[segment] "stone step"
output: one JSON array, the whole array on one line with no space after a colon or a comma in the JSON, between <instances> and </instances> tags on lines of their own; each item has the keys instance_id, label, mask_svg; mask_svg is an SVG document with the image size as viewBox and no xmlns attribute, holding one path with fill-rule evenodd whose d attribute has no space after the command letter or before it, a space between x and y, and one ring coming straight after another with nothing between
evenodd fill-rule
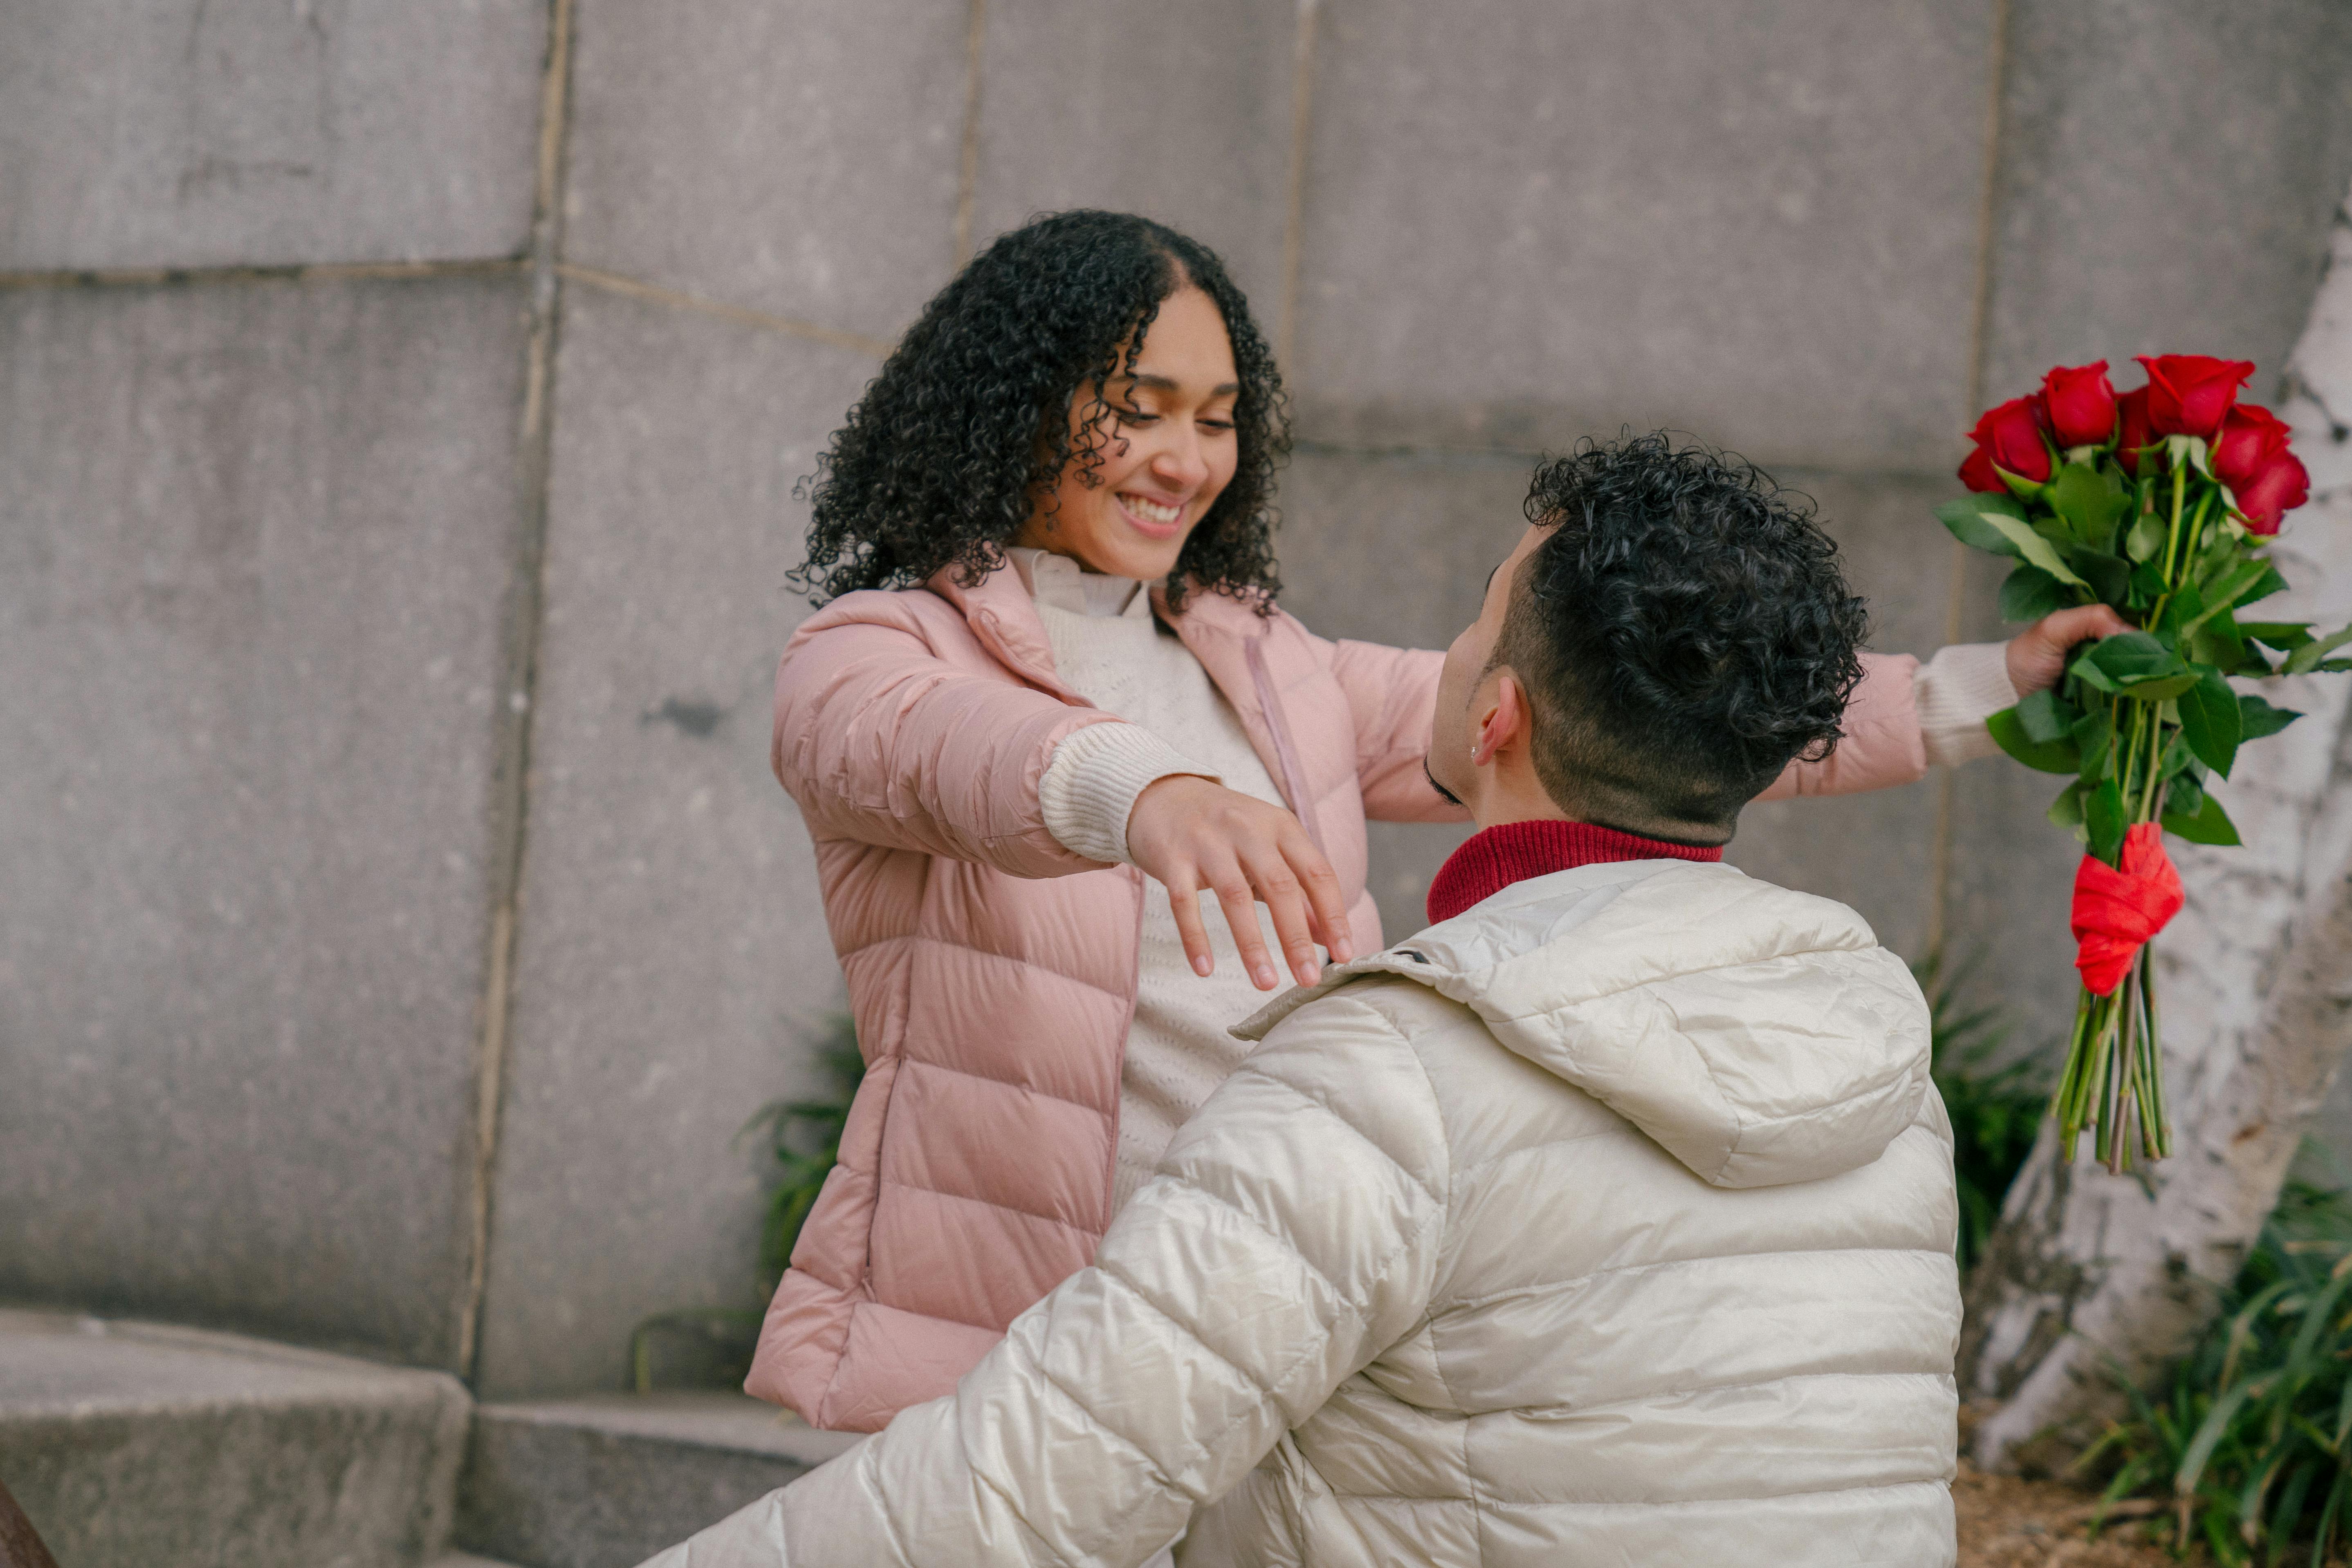
<instances>
[{"instance_id":1,"label":"stone step","mask_svg":"<svg viewBox=\"0 0 2352 1568\"><path fill-rule=\"evenodd\" d=\"M462 1548L532 1568L630 1568L856 1444L856 1436L816 1431L756 1399L730 1392L591 1395L559 1401L478 1405L458 1492L456 1541Z\"/></svg>"},{"instance_id":2,"label":"stone step","mask_svg":"<svg viewBox=\"0 0 2352 1568\"><path fill-rule=\"evenodd\" d=\"M446 1552L470 1400L455 1378L201 1331L67 1315L0 1310L0 1475L64 1568L415 1568Z\"/></svg>"}]
</instances>

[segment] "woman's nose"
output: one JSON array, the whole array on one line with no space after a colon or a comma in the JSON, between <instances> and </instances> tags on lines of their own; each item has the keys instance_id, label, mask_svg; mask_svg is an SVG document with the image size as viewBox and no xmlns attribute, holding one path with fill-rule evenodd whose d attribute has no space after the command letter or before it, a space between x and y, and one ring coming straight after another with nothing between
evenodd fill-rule
<instances>
[{"instance_id":1,"label":"woman's nose","mask_svg":"<svg viewBox=\"0 0 2352 1568\"><path fill-rule=\"evenodd\" d=\"M1171 443L1156 454L1151 466L1156 476L1163 482L1181 488L1191 489L1204 481L1208 472L1207 458L1197 433L1187 421L1171 437Z\"/></svg>"}]
</instances>

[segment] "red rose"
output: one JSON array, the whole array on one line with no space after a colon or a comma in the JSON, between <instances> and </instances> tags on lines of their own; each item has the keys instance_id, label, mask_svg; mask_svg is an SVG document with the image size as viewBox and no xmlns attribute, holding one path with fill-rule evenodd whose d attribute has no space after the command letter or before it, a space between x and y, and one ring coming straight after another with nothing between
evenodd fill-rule
<instances>
[{"instance_id":1,"label":"red rose","mask_svg":"<svg viewBox=\"0 0 2352 1568\"><path fill-rule=\"evenodd\" d=\"M2152 431L2159 435L2189 435L2210 439L2216 434L2235 398L2236 392L2252 375L2256 366L2251 362L2231 361L2199 355L2137 356L2148 372L2149 416Z\"/></svg>"},{"instance_id":2,"label":"red rose","mask_svg":"<svg viewBox=\"0 0 2352 1568\"><path fill-rule=\"evenodd\" d=\"M2239 405L2231 409L2213 445L2210 458L2214 475L2235 491L2244 489L2287 451L2291 433L2284 423L2259 405Z\"/></svg>"},{"instance_id":3,"label":"red rose","mask_svg":"<svg viewBox=\"0 0 2352 1568\"><path fill-rule=\"evenodd\" d=\"M2149 391L2145 386L2121 395L2117 400L2119 428L2116 451L2117 459L2126 472L2137 475L2140 450L2155 440L2148 421Z\"/></svg>"},{"instance_id":4,"label":"red rose","mask_svg":"<svg viewBox=\"0 0 2352 1568\"><path fill-rule=\"evenodd\" d=\"M1977 448L1959 468L1958 477L1970 490L2002 493L2008 488L1994 470L1995 467L2038 484L2048 479L2053 468L2042 432L2042 397L2037 395L2013 399L1986 412L1969 435Z\"/></svg>"},{"instance_id":5,"label":"red rose","mask_svg":"<svg viewBox=\"0 0 2352 1568\"><path fill-rule=\"evenodd\" d=\"M2053 368L2046 374L2042 399L2058 447L2106 445L2116 432L2116 398L2106 374L2108 364L2104 360L2086 366Z\"/></svg>"},{"instance_id":6,"label":"red rose","mask_svg":"<svg viewBox=\"0 0 2352 1568\"><path fill-rule=\"evenodd\" d=\"M2308 474L2301 460L2283 449L2273 462L2244 487L2231 486L2250 531L2261 535L2276 534L2285 513L2304 504L2308 498Z\"/></svg>"}]
</instances>

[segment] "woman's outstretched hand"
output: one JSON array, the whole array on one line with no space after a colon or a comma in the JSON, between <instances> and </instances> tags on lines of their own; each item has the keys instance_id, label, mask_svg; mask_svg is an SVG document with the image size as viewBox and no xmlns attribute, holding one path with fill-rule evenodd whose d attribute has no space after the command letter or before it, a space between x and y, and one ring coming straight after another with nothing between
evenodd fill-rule
<instances>
[{"instance_id":1,"label":"woman's outstretched hand","mask_svg":"<svg viewBox=\"0 0 2352 1568\"><path fill-rule=\"evenodd\" d=\"M2063 673L2067 653L2081 641L2123 634L2134 629L2105 605L2093 605L2057 611L2042 618L2006 644L2006 668L2011 685L2021 698L2055 686Z\"/></svg>"},{"instance_id":2,"label":"woman's outstretched hand","mask_svg":"<svg viewBox=\"0 0 2352 1568\"><path fill-rule=\"evenodd\" d=\"M1165 885L1188 958L1197 974L1208 975L1213 962L1197 903L1199 890L1213 891L1223 910L1245 966L1258 989L1271 991L1280 984L1253 906L1265 902L1293 973L1301 984L1314 984L1320 973L1313 948L1318 940L1337 963L1352 957L1339 879L1291 812L1195 775L1170 775L1150 784L1137 798L1128 822L1128 846L1136 866Z\"/></svg>"}]
</instances>

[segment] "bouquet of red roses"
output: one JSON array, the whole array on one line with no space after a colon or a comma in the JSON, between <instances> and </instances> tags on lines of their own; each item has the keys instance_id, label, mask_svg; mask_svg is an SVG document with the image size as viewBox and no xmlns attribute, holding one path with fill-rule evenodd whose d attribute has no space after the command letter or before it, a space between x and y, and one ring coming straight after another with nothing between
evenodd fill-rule
<instances>
[{"instance_id":1,"label":"bouquet of red roses","mask_svg":"<svg viewBox=\"0 0 2352 1568\"><path fill-rule=\"evenodd\" d=\"M1989 729L2006 752L2033 768L2073 776L2049 814L2088 847L2077 874L2072 915L2083 991L2053 1108L2070 1161L2084 1123L2095 1126L2096 1155L2114 1171L2170 1152L2150 940L2182 905L2182 885L2162 845L2166 830L2195 843L2237 845L2238 834L2205 781L2228 775L2242 743L2276 732L2299 715L2233 689L2229 679L2352 668L2352 658L2328 657L2352 639L2352 626L2322 638L2306 624L2240 618L2253 605L2287 586L2266 554L2285 514L2307 500L2308 474L2289 448L2289 428L2266 409L2236 401L2253 364L2192 355L2142 357L2148 384L2117 396L2103 363L2049 371L2042 390L1983 414L1959 476L1973 494L1939 508L1938 518L1965 544L2017 560L1999 595L2004 619L2032 620L2061 608L2103 601L2137 629L2076 648L2061 683L1993 716Z\"/></svg>"}]
</instances>

